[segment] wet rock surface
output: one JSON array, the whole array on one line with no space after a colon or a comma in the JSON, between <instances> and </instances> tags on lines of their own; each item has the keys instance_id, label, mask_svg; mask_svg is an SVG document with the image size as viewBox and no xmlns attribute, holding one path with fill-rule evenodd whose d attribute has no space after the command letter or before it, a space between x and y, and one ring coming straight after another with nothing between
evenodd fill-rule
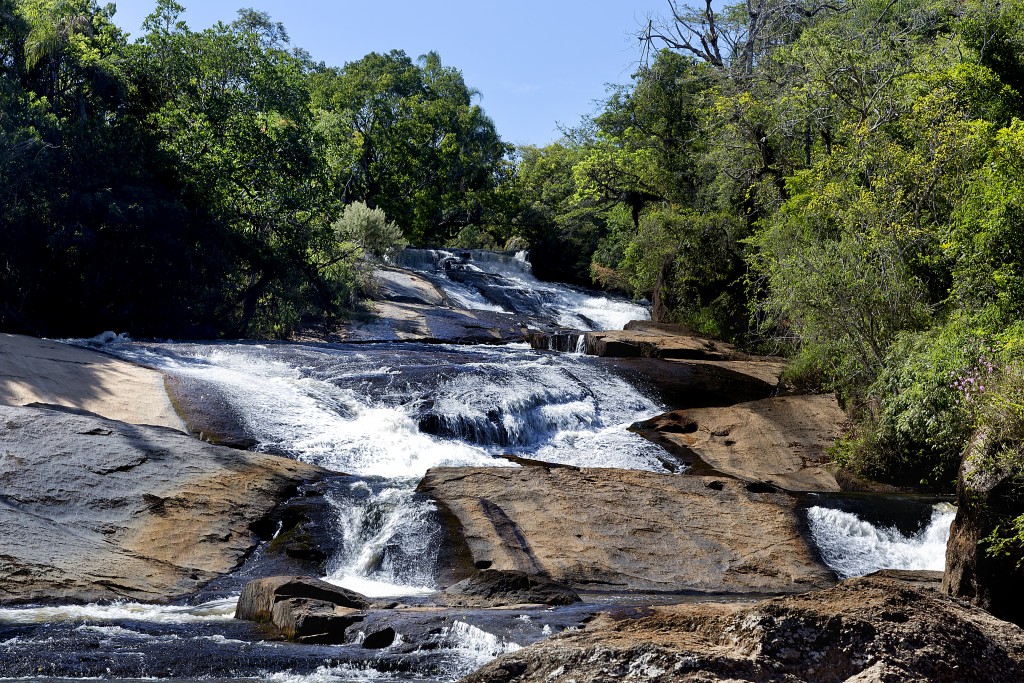
<instances>
[{"instance_id":1,"label":"wet rock surface","mask_svg":"<svg viewBox=\"0 0 1024 683\"><path fill-rule=\"evenodd\" d=\"M544 575L582 591L788 592L832 585L834 575L818 559L801 534L795 499L770 487L752 485L726 478L669 475L641 471L563 467L525 467L521 468L439 468L428 470L418 489L436 500L448 522L452 539L459 539L463 565Z\"/></svg>"},{"instance_id":2,"label":"wet rock surface","mask_svg":"<svg viewBox=\"0 0 1024 683\"><path fill-rule=\"evenodd\" d=\"M723 361L756 360L727 343L696 336L684 328L668 324L645 321L631 321L621 330L590 332L586 334L586 348L589 355L608 357L634 357Z\"/></svg>"},{"instance_id":3,"label":"wet rock surface","mask_svg":"<svg viewBox=\"0 0 1024 683\"><path fill-rule=\"evenodd\" d=\"M580 596L566 586L545 577L512 570L484 569L444 590L434 600L440 604L455 607L495 607L524 604L566 605L582 601Z\"/></svg>"},{"instance_id":4,"label":"wet rock surface","mask_svg":"<svg viewBox=\"0 0 1024 683\"><path fill-rule=\"evenodd\" d=\"M571 681L645 680L650 681L720 681L775 682L904 681L940 683L981 680L1008 683L1024 678L1024 630L933 590L879 575L849 580L827 590L771 600L752 605L709 603L656 608L640 619L599 618L583 632L563 635L506 655L464 679L462 683L567 683Z\"/></svg>"},{"instance_id":5,"label":"wet rock surface","mask_svg":"<svg viewBox=\"0 0 1024 683\"><path fill-rule=\"evenodd\" d=\"M324 470L290 460L206 444L169 428L132 425L99 417L43 408L0 407L0 599L0 603L89 601L119 599L161 601L185 594L237 566L257 543L257 524L301 483L324 476Z\"/></svg>"},{"instance_id":6,"label":"wet rock surface","mask_svg":"<svg viewBox=\"0 0 1024 683\"><path fill-rule=\"evenodd\" d=\"M525 341L532 330L553 327L550 322L525 316L485 310L469 310L395 301L375 301L370 303L372 317L366 320L356 320L346 324L337 337L327 341L361 342L394 341L412 341L469 344L486 344L520 342Z\"/></svg>"},{"instance_id":7,"label":"wet rock surface","mask_svg":"<svg viewBox=\"0 0 1024 683\"><path fill-rule=\"evenodd\" d=\"M828 449L847 427L847 418L833 395L802 395L771 398L725 407L676 410L633 425L632 430L661 445L692 466L695 473L716 472L746 481L764 482L791 491L839 491L840 487L829 467Z\"/></svg>"}]
</instances>

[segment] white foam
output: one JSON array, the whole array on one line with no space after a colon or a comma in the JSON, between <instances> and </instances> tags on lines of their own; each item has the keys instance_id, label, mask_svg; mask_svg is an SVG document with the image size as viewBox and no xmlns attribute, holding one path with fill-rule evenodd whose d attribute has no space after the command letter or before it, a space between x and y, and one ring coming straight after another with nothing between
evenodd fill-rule
<instances>
[{"instance_id":1,"label":"white foam","mask_svg":"<svg viewBox=\"0 0 1024 683\"><path fill-rule=\"evenodd\" d=\"M468 673L486 664L498 656L519 650L521 646L513 642L503 640L496 636L466 622L460 621L454 621L451 626L445 627L442 632L442 638L446 647L460 655L461 662L466 668L460 673Z\"/></svg>"},{"instance_id":2,"label":"white foam","mask_svg":"<svg viewBox=\"0 0 1024 683\"><path fill-rule=\"evenodd\" d=\"M381 681L398 680L392 675L380 672L372 668L344 664L337 666L322 666L312 673L308 674L296 674L289 672L264 673L258 679L275 683L359 683L369 681Z\"/></svg>"},{"instance_id":3,"label":"white foam","mask_svg":"<svg viewBox=\"0 0 1024 683\"><path fill-rule=\"evenodd\" d=\"M849 512L817 506L809 508L808 515L812 536L826 563L842 578L860 576L882 569L943 570L950 525L956 510L949 504L941 504L934 507L929 523L918 533L908 537L895 528L879 528Z\"/></svg>"},{"instance_id":4,"label":"white foam","mask_svg":"<svg viewBox=\"0 0 1024 683\"><path fill-rule=\"evenodd\" d=\"M234 596L192 606L179 606L157 605L129 602L119 602L103 605L96 604L11 608L0 608L0 623L29 624L68 622L98 623L130 620L153 623L177 624L228 621L233 619L238 597Z\"/></svg>"}]
</instances>

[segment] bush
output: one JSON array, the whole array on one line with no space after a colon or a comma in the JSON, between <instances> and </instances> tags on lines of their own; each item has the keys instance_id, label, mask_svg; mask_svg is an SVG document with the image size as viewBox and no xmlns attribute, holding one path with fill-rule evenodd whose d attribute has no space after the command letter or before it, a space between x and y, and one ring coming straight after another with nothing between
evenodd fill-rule
<instances>
[{"instance_id":1,"label":"bush","mask_svg":"<svg viewBox=\"0 0 1024 683\"><path fill-rule=\"evenodd\" d=\"M848 467L870 478L902 485L926 485L949 489L954 484L962 454L975 424L978 388L986 386L988 376L993 372L993 348L986 336L973 329L967 320L956 320L928 332L902 334L887 354L883 370L868 392L861 408L866 418L860 435L848 450Z\"/></svg>"},{"instance_id":2,"label":"bush","mask_svg":"<svg viewBox=\"0 0 1024 683\"><path fill-rule=\"evenodd\" d=\"M332 226L338 241L353 243L365 252L377 258L386 259L392 258L408 244L403 235L401 228L394 223L387 221L384 211L378 208L371 209L364 202L358 201L345 207L341 217Z\"/></svg>"}]
</instances>

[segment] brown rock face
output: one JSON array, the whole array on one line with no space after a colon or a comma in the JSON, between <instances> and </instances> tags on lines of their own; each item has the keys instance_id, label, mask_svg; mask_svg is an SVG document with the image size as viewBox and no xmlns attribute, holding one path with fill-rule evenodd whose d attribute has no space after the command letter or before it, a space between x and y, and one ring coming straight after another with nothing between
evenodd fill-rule
<instances>
[{"instance_id":1,"label":"brown rock face","mask_svg":"<svg viewBox=\"0 0 1024 683\"><path fill-rule=\"evenodd\" d=\"M766 601L755 605L705 603L652 609L646 618L616 621L607 617L596 621L585 631L556 637L501 657L464 679L462 683L567 683L574 681L642 680L656 683L738 681L751 683L862 682L960 683L966 681L1009 683L1024 680L1024 630L930 590L880 576L848 580L828 590Z\"/></svg>"},{"instance_id":2,"label":"brown rock face","mask_svg":"<svg viewBox=\"0 0 1024 683\"><path fill-rule=\"evenodd\" d=\"M634 431L663 446L681 458L693 462L695 473L718 472L743 480L766 482L790 491L839 491L840 487L827 467L829 460L827 449L845 431L847 419L833 395L807 395L769 398L728 407L704 408L673 411L634 425Z\"/></svg>"},{"instance_id":3,"label":"brown rock face","mask_svg":"<svg viewBox=\"0 0 1024 683\"><path fill-rule=\"evenodd\" d=\"M305 598L291 598L274 603L271 622L278 633L289 640L302 643L317 644L340 644L346 641L346 628L362 621L365 616L354 609L337 606L329 602Z\"/></svg>"},{"instance_id":4,"label":"brown rock face","mask_svg":"<svg viewBox=\"0 0 1024 683\"><path fill-rule=\"evenodd\" d=\"M834 576L811 552L798 530L794 498L780 492L758 492L766 489L723 478L680 476L628 470L528 467L520 468L439 468L428 471L419 488L436 500L451 524L450 537L461 540L465 565L519 571L547 576L579 590L786 592L830 585Z\"/></svg>"},{"instance_id":5,"label":"brown rock face","mask_svg":"<svg viewBox=\"0 0 1024 683\"><path fill-rule=\"evenodd\" d=\"M586 334L587 354L608 357L637 357L671 359L722 360L751 360L751 357L738 351L735 347L726 343L697 336L684 328L668 324L645 321L631 321L621 330L590 332Z\"/></svg>"},{"instance_id":6,"label":"brown rock face","mask_svg":"<svg viewBox=\"0 0 1024 683\"><path fill-rule=\"evenodd\" d=\"M1005 528L1017 516L1024 513L1021 485L1010 467L985 456L987 438L984 433L975 435L969 444L959 472L957 496L957 514L951 526L947 548L945 574L942 586L944 592L967 600L1001 618L1024 625L1024 570L1013 556L990 556L981 542L998 526Z\"/></svg>"},{"instance_id":7,"label":"brown rock face","mask_svg":"<svg viewBox=\"0 0 1024 683\"><path fill-rule=\"evenodd\" d=\"M119 599L162 601L191 592L209 580L234 568L258 541L250 527L267 515L298 483L323 476L323 470L288 459L239 451L203 443L168 428L132 425L96 417L45 409L0 407L0 603Z\"/></svg>"},{"instance_id":8,"label":"brown rock face","mask_svg":"<svg viewBox=\"0 0 1024 683\"><path fill-rule=\"evenodd\" d=\"M645 358L606 358L600 362L638 387L653 394L664 404L675 409L733 405L737 403L769 398L776 392L784 366L783 362L753 361L717 361L674 359L668 360Z\"/></svg>"},{"instance_id":9,"label":"brown rock face","mask_svg":"<svg viewBox=\"0 0 1024 683\"><path fill-rule=\"evenodd\" d=\"M0 405L21 406L33 403L51 404L84 410L112 419L137 424L157 425L183 430L182 420L176 415L164 387L164 379L161 373L134 365L100 353L56 342L18 335L0 334Z\"/></svg>"}]
</instances>

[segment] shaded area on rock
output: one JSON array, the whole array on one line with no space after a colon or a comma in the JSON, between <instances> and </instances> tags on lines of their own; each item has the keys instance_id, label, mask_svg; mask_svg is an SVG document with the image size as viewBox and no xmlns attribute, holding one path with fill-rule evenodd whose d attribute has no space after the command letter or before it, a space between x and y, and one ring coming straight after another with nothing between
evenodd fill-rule
<instances>
[{"instance_id":1,"label":"shaded area on rock","mask_svg":"<svg viewBox=\"0 0 1024 683\"><path fill-rule=\"evenodd\" d=\"M135 424L148 424L182 430L182 421L176 414L164 388L162 375L158 372L135 365L92 350L80 348L57 342L18 335L0 334L0 405L22 406L32 403L52 404L81 409L102 416Z\"/></svg>"},{"instance_id":2,"label":"shaded area on rock","mask_svg":"<svg viewBox=\"0 0 1024 683\"><path fill-rule=\"evenodd\" d=\"M0 407L0 433L4 446L0 462L0 532L6 540L0 559L0 603L128 599L157 602L184 595L237 566L257 543L259 522L300 483L326 474L319 468L275 456L244 452L200 442L170 428L133 425L97 417L44 409Z\"/></svg>"},{"instance_id":3,"label":"shaded area on rock","mask_svg":"<svg viewBox=\"0 0 1024 683\"><path fill-rule=\"evenodd\" d=\"M440 604L455 607L495 607L522 604L566 605L581 601L579 595L564 585L544 577L513 570L484 569L446 589L435 599Z\"/></svg>"}]
</instances>

